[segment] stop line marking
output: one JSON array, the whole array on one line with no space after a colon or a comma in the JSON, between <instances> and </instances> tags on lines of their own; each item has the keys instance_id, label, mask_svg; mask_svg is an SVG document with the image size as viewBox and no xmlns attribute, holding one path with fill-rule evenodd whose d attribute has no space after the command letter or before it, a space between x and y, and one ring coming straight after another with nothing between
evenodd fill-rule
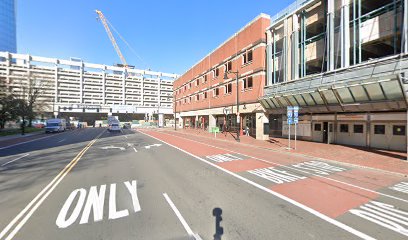
<instances>
[{"instance_id":1,"label":"stop line marking","mask_svg":"<svg viewBox=\"0 0 408 240\"><path fill-rule=\"evenodd\" d=\"M25 157L29 155L30 154L26 154L24 155L19 157L13 160L7 162L1 165L1 167L13 162L14 162Z\"/></svg>"},{"instance_id":2,"label":"stop line marking","mask_svg":"<svg viewBox=\"0 0 408 240\"><path fill-rule=\"evenodd\" d=\"M349 211L351 213L362 218L384 227L403 235L408 236L408 212L396 209L393 205L383 203L375 201L372 201L359 207L359 209L353 209Z\"/></svg>"},{"instance_id":3,"label":"stop line marking","mask_svg":"<svg viewBox=\"0 0 408 240\"><path fill-rule=\"evenodd\" d=\"M391 187L389 187L390 189L404 193L408 193L408 182L403 182L399 183Z\"/></svg>"}]
</instances>

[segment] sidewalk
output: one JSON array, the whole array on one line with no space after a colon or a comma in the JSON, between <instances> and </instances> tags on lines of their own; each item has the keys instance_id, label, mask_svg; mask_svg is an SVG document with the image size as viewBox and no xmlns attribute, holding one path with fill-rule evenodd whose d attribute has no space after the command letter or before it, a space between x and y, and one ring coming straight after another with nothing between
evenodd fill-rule
<instances>
[{"instance_id":1,"label":"sidewalk","mask_svg":"<svg viewBox=\"0 0 408 240\"><path fill-rule=\"evenodd\" d=\"M402 152L375 149L371 149L360 147L347 146L334 144L327 144L297 140L297 149L288 150L288 139L280 138L272 138L268 141L257 140L249 136L240 136L240 144L276 151L289 152L291 153L305 155L310 157L326 159L355 165L408 175L408 169L407 154ZM217 133L217 137L215 138L214 134L206 131L193 129L177 129L177 133L182 134L185 136L194 136L206 138L215 141L228 141L237 143L235 139L236 134L230 133L225 134ZM167 129L163 131L176 132L173 130ZM294 141L291 141L291 147L294 148Z\"/></svg>"}]
</instances>

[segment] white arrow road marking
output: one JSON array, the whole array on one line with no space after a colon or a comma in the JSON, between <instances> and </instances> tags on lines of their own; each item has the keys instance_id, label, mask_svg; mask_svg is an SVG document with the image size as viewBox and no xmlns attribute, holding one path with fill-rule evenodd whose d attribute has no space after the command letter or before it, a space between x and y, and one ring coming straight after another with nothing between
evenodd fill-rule
<instances>
[{"instance_id":1,"label":"white arrow road marking","mask_svg":"<svg viewBox=\"0 0 408 240\"><path fill-rule=\"evenodd\" d=\"M131 147L135 144L131 143L127 143L128 148L129 147Z\"/></svg>"},{"instance_id":2,"label":"white arrow road marking","mask_svg":"<svg viewBox=\"0 0 408 240\"><path fill-rule=\"evenodd\" d=\"M145 146L146 149L150 149L150 148L155 146L158 147L162 145L163 144L155 144L151 145Z\"/></svg>"},{"instance_id":3,"label":"white arrow road marking","mask_svg":"<svg viewBox=\"0 0 408 240\"><path fill-rule=\"evenodd\" d=\"M100 147L100 149L105 149L103 150L110 149L119 149L123 151L124 150L126 149L123 147L117 147L110 145L111 146Z\"/></svg>"},{"instance_id":4,"label":"white arrow road marking","mask_svg":"<svg viewBox=\"0 0 408 240\"><path fill-rule=\"evenodd\" d=\"M1 165L2 166L4 166L15 161L16 161L29 155L30 154L26 154L24 155L19 157L13 160L7 162Z\"/></svg>"}]
</instances>

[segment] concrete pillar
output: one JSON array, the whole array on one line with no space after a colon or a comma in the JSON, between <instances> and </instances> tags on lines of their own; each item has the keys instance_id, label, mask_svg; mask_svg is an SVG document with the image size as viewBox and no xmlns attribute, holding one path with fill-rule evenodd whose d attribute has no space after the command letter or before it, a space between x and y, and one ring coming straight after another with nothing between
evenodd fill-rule
<instances>
[{"instance_id":1,"label":"concrete pillar","mask_svg":"<svg viewBox=\"0 0 408 240\"><path fill-rule=\"evenodd\" d=\"M271 30L267 30L266 32L267 36L267 43L266 54L267 62L266 60L267 78L267 86L271 86L273 82L272 75L273 69L272 54L272 43L273 39L272 35Z\"/></svg>"},{"instance_id":2,"label":"concrete pillar","mask_svg":"<svg viewBox=\"0 0 408 240\"><path fill-rule=\"evenodd\" d=\"M83 103L83 81L84 65L82 61L81 60L80 71L80 103Z\"/></svg>"},{"instance_id":3,"label":"concrete pillar","mask_svg":"<svg viewBox=\"0 0 408 240\"><path fill-rule=\"evenodd\" d=\"M402 0L404 1L404 5L403 22L403 35L402 37L404 42L403 43L403 49L404 53L408 54L408 0Z\"/></svg>"},{"instance_id":4,"label":"concrete pillar","mask_svg":"<svg viewBox=\"0 0 408 240\"><path fill-rule=\"evenodd\" d=\"M209 130L211 130L211 128L216 127L216 119L215 115L209 114Z\"/></svg>"},{"instance_id":5,"label":"concrete pillar","mask_svg":"<svg viewBox=\"0 0 408 240\"><path fill-rule=\"evenodd\" d=\"M256 116L256 139L259 140L268 140L269 138L269 133L265 134L264 133L264 124L267 123L269 124L269 120L267 114L263 112L257 112L255 118Z\"/></svg>"},{"instance_id":6,"label":"concrete pillar","mask_svg":"<svg viewBox=\"0 0 408 240\"><path fill-rule=\"evenodd\" d=\"M125 69L122 73L122 104L125 105L125 97L126 87L125 89L126 77L127 73Z\"/></svg>"},{"instance_id":7,"label":"concrete pillar","mask_svg":"<svg viewBox=\"0 0 408 240\"><path fill-rule=\"evenodd\" d=\"M328 71L330 71L334 70L334 64L335 60L334 53L334 10L334 0L328 0L327 25L326 39L327 45L327 67Z\"/></svg>"},{"instance_id":8,"label":"concrete pillar","mask_svg":"<svg viewBox=\"0 0 408 240\"><path fill-rule=\"evenodd\" d=\"M284 22L284 33L282 57L282 68L284 68L283 75L283 81L286 82L288 81L288 65L291 63L288 63L288 19L285 19Z\"/></svg>"},{"instance_id":9,"label":"concrete pillar","mask_svg":"<svg viewBox=\"0 0 408 240\"><path fill-rule=\"evenodd\" d=\"M103 67L102 76L102 104L106 104L105 98L106 94L105 83L106 85L106 66Z\"/></svg>"},{"instance_id":10,"label":"concrete pillar","mask_svg":"<svg viewBox=\"0 0 408 240\"><path fill-rule=\"evenodd\" d=\"M342 0L341 13L341 30L340 28L341 38L341 67L348 67L350 64L350 55L349 51L350 47L350 29L349 24L350 20L349 13L349 0Z\"/></svg>"},{"instance_id":11,"label":"concrete pillar","mask_svg":"<svg viewBox=\"0 0 408 240\"><path fill-rule=\"evenodd\" d=\"M298 16L297 14L293 14L292 19L293 26L292 37L292 44L291 48L292 56L292 75L290 80L294 80L299 78L299 21Z\"/></svg>"}]
</instances>

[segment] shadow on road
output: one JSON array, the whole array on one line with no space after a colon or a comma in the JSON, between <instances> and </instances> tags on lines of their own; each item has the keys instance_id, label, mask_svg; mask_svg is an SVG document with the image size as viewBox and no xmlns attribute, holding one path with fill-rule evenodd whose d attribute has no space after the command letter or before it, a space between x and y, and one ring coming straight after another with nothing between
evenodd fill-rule
<instances>
[{"instance_id":1,"label":"shadow on road","mask_svg":"<svg viewBox=\"0 0 408 240\"><path fill-rule=\"evenodd\" d=\"M224 231L223 226L222 228L220 224L222 220L222 209L220 208L214 208L212 213L215 218L215 229L214 240L221 240L222 234L223 236Z\"/></svg>"}]
</instances>

